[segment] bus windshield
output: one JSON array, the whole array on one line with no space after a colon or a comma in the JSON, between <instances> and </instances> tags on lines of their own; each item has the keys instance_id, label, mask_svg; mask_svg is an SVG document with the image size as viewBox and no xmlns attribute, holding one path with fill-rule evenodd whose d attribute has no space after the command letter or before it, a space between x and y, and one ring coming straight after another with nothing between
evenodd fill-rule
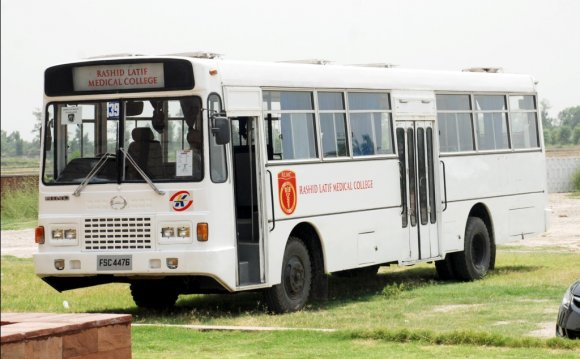
<instances>
[{"instance_id":1,"label":"bus windshield","mask_svg":"<svg viewBox=\"0 0 580 359\"><path fill-rule=\"evenodd\" d=\"M139 172L139 168L154 182L199 181L203 178L203 137L201 99L197 97L181 97L179 98L156 98L132 100L114 100L48 103L46 114L43 177L44 184L80 184L93 171L89 183L145 182L143 176ZM133 162L125 157L130 156Z\"/></svg>"}]
</instances>

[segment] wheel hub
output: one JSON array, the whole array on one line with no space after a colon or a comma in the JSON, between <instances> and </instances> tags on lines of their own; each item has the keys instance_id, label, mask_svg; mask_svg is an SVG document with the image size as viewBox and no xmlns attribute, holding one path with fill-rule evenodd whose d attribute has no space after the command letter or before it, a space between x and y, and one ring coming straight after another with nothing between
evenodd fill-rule
<instances>
[{"instance_id":1,"label":"wheel hub","mask_svg":"<svg viewBox=\"0 0 580 359\"><path fill-rule=\"evenodd\" d=\"M304 287L304 273L305 275L304 267L301 261L296 257L292 257L288 262L288 264L285 270L285 277L284 275L287 290L289 294L297 294L301 293Z\"/></svg>"}]
</instances>

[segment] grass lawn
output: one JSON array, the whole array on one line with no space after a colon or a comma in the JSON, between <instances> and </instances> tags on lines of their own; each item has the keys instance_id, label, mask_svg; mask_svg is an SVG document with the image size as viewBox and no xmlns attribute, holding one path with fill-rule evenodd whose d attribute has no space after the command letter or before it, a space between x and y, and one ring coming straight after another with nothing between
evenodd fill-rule
<instances>
[{"instance_id":1,"label":"grass lawn","mask_svg":"<svg viewBox=\"0 0 580 359\"><path fill-rule=\"evenodd\" d=\"M126 284L112 284L58 293L35 276L31 260L2 256L1 308L3 312L104 312L132 314L134 324L187 324L261 326L300 328L332 328L338 332L326 333L309 331L271 332L203 332L171 327L133 327L133 350L135 358L148 357L255 357L262 356L285 357L382 357L394 355L409 357L444 355L450 357L468 357L482 354L488 357L542 357L546 356L571 357L580 355L580 341L534 338L532 332L545 328L554 328L557 311L563 294L568 285L580 276L580 253L546 252L540 249L524 251L500 248L497 260L497 269L484 280L466 283L437 281L433 265L423 264L408 268L396 267L382 268L380 274L370 279L348 279L331 277L329 302L310 304L304 311L283 315L267 315L259 293L242 293L234 295L193 295L181 296L175 308L160 312L135 308ZM63 305L63 300L68 302L68 310Z\"/></svg>"}]
</instances>

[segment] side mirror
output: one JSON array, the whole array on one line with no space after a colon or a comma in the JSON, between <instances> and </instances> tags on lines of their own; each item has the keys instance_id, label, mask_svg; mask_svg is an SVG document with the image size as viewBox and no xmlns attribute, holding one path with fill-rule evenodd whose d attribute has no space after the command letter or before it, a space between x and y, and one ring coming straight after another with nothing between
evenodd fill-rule
<instances>
[{"instance_id":1,"label":"side mirror","mask_svg":"<svg viewBox=\"0 0 580 359\"><path fill-rule=\"evenodd\" d=\"M211 131L215 138L216 144L220 145L224 145L230 142L230 130L229 121L227 117L221 116L219 114L211 115L212 126Z\"/></svg>"},{"instance_id":2,"label":"side mirror","mask_svg":"<svg viewBox=\"0 0 580 359\"><path fill-rule=\"evenodd\" d=\"M144 105L142 101L127 101L125 106L126 112L126 116L136 116L141 115L143 111Z\"/></svg>"}]
</instances>

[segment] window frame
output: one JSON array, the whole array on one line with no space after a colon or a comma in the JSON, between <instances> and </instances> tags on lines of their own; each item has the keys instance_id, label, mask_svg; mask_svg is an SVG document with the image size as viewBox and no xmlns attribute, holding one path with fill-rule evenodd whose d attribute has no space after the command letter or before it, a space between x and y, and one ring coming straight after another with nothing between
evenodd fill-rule
<instances>
[{"instance_id":1,"label":"window frame","mask_svg":"<svg viewBox=\"0 0 580 359\"><path fill-rule=\"evenodd\" d=\"M469 110L440 110L436 107L436 112L437 132L439 135L437 139L438 148L437 152L441 155L473 154L477 153L478 146L477 145L477 140L475 132L475 123L472 94L463 92L435 92L435 101L437 101L437 95L463 95L468 97L469 101ZM465 151L457 150L459 151L441 151L440 128L440 122L438 116L439 113L451 114L469 114L470 118L471 128L471 139L473 146L473 150Z\"/></svg>"},{"instance_id":2,"label":"window frame","mask_svg":"<svg viewBox=\"0 0 580 359\"><path fill-rule=\"evenodd\" d=\"M312 110L273 110L262 107L262 115L264 120L263 125L267 125L266 119L268 114L274 115L275 114L312 114L314 121L314 137L315 144L314 144L316 156L311 158L291 159L270 159L266 156L266 164L285 164L308 163L319 163L321 160L319 125L319 119L317 115L317 108L318 104L316 90L311 88L262 87L261 89L262 95L262 105L265 101L263 96L264 92L306 92L310 93L312 102ZM264 143L267 144L268 138L267 130L264 138Z\"/></svg>"},{"instance_id":3,"label":"window frame","mask_svg":"<svg viewBox=\"0 0 580 359\"><path fill-rule=\"evenodd\" d=\"M50 119L49 110L52 106L54 110L65 104L74 104L78 105L89 104L102 104L113 101L118 101L121 105L120 109L123 114L123 120L119 121L117 131L125 131L125 126L127 121L140 121L134 118L128 119L124 111L124 104L129 101L147 101L153 99L158 99L165 102L170 101L176 101L187 98L198 98L202 107L203 105L203 97L197 94L183 95L176 95L168 94L165 96L137 97L120 98L111 97L92 99L85 99L77 100L74 98L65 98L61 100L48 102L44 104L44 116L42 126L42 141L45 143L47 132L52 130L51 135L51 150L46 152L45 145L41 148L42 159L41 168L41 180L43 185L48 186L63 186L78 185L78 183L66 182L58 183L53 178L53 182L49 182L45 181L47 162L53 161L52 166L55 167L54 172L56 171L57 162L55 149L57 146L57 138L56 131L61 131L66 135L67 129L61 130L56 129L56 120L58 116L55 112L52 119L54 120L52 129L49 128ZM97 120L98 116L106 116L101 113L103 109L95 105L95 119L82 120L81 127L81 138L83 137L82 126L86 123L95 123L95 128L94 132L95 140L94 145L97 152L97 141L101 147L104 144L106 150L107 142L99 142L98 136L101 130L98 125ZM171 179L153 179L154 184L175 183L199 183L204 180L205 174L204 166L202 161L201 178L196 180L175 178ZM125 179L126 170L123 170L121 183L125 184L140 183L147 183L144 181L131 181ZM116 144L118 148L121 140L124 145L125 140L124 133L116 135ZM95 185L118 184L118 181L109 181L90 183ZM64 153L63 161L70 163ZM184 118L173 118L184 123ZM52 151L52 159L46 155ZM161 143L166 130L163 135L160 135ZM162 143L162 151L166 151L165 150ZM82 158L92 158L89 156ZM184 139L182 135L182 144ZM100 136L108 136L106 134Z\"/></svg>"},{"instance_id":4,"label":"window frame","mask_svg":"<svg viewBox=\"0 0 580 359\"><path fill-rule=\"evenodd\" d=\"M508 121L510 125L509 129L510 143L514 152L526 152L542 150L543 146L543 142L540 133L540 107L538 103L538 98L536 93L508 93L507 95ZM536 138L538 146L534 147L530 147L518 148L513 147L512 132L512 113L535 113L536 134ZM511 110L510 97L513 96L531 96L535 105L535 109L529 110Z\"/></svg>"},{"instance_id":5,"label":"window frame","mask_svg":"<svg viewBox=\"0 0 580 359\"><path fill-rule=\"evenodd\" d=\"M355 90L345 90L345 106L347 113L347 127L349 140L350 158L356 160L370 159L397 158L397 153L396 142L394 136L394 122L392 98L391 91L385 90L374 90L359 89ZM354 156L353 145L353 137L351 121L351 113L357 114L358 113L380 114L384 113L388 114L388 119L390 127L389 133L391 144L392 153L382 154L378 154ZM389 109L385 110L350 110L349 101L348 97L350 93L370 93L387 94L389 101Z\"/></svg>"},{"instance_id":6,"label":"window frame","mask_svg":"<svg viewBox=\"0 0 580 359\"><path fill-rule=\"evenodd\" d=\"M352 158L351 139L349 118L348 117L347 103L348 99L346 95L346 91L342 90L323 89L314 91L315 99L315 105L317 128L317 132L319 147L319 156L321 160L326 162L339 161ZM328 157L324 156L324 152L322 135L322 127L321 122L322 118L322 114L344 114L346 147L347 154L343 156ZM343 110L320 110L318 98L320 93L340 93L343 103ZM336 130L335 135L336 137Z\"/></svg>"},{"instance_id":7,"label":"window frame","mask_svg":"<svg viewBox=\"0 0 580 359\"><path fill-rule=\"evenodd\" d=\"M395 123L394 112L392 102L392 90L386 89L357 89L335 88L306 88L298 87L294 88L284 87L261 87L263 102L263 93L267 91L280 92L286 91L295 92L310 92L313 97L313 102L314 110L310 111L302 110L272 110L262 107L263 126L267 126L266 117L270 114L293 113L313 113L315 126L315 136L317 157L306 159L266 159L265 167L282 165L309 164L327 162L366 161L373 160L394 159L398 158L396 146L396 141L394 137ZM354 156L352 149L352 131L349 112L348 93L375 93L386 94L389 99L390 110L356 110L352 113L388 113L390 129L389 134L391 143L392 153L388 154L377 154L362 156ZM340 111L330 110L319 110L318 95L319 92L338 92L342 94L344 103L347 136L348 156L332 157L323 157L322 148L320 126L320 113L337 113ZM263 138L265 145L268 141L267 132Z\"/></svg>"},{"instance_id":8,"label":"window frame","mask_svg":"<svg viewBox=\"0 0 580 359\"><path fill-rule=\"evenodd\" d=\"M471 110L468 112L460 112L462 113L471 113L472 129L472 137L476 148L472 151L445 152L441 151L439 138L437 139L439 156L444 157L461 156L494 154L521 152L539 152L543 151L544 147L540 131L538 97L536 92L500 92L496 91L490 92L474 91L434 91L435 96L442 95L469 95ZM483 150L479 148L476 129L476 113L496 113L501 112L506 114L507 122L508 148L502 149L497 149ZM519 148L513 148L511 132L512 123L511 112L536 112L536 122L538 142L539 147ZM487 95L493 96L496 95L504 96L506 103L506 109L502 111L492 110L475 110L475 96L485 96ZM509 100L509 96L532 96L535 102L536 110L520 110L512 111L510 107ZM440 113L460 113L455 111L442 110L436 109L436 114ZM440 132L439 121L437 118L437 131Z\"/></svg>"}]
</instances>

